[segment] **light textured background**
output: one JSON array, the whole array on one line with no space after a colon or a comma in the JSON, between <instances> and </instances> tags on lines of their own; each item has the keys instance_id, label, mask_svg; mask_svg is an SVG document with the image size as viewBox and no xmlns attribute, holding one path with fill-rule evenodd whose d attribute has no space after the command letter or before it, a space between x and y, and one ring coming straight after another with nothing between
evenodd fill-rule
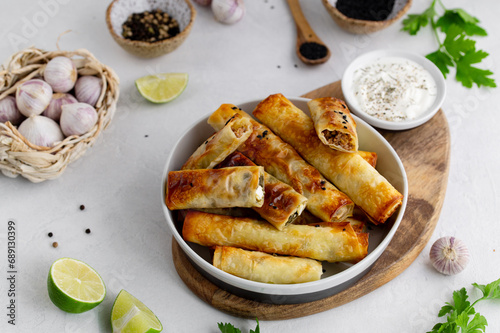
<instances>
[{"instance_id":1,"label":"light textured background","mask_svg":"<svg viewBox=\"0 0 500 333\"><path fill-rule=\"evenodd\" d=\"M177 275L171 259L171 235L166 226L160 200L160 181L165 161L175 141L193 121L212 112L222 103L236 103L261 98L277 92L290 96L297 96L339 79L350 60L363 53L378 48L403 49L423 54L436 50L436 42L428 29L414 38L401 31L401 22L373 35L351 35L337 28L319 0L301 2L306 16L315 30L331 49L332 57L326 64L314 68L301 64L295 54L295 27L285 0L246 0L247 14L241 22L228 26L216 22L208 9L197 6L198 15L190 36L184 44L174 52L159 58L146 60L129 55L113 41L106 28L104 14L109 1L43 0L36 1L18 0L0 12L0 59L6 60L13 52L31 45L50 50L55 49L58 36L69 29L59 42L60 49L88 48L101 61L115 69L121 80L121 96L115 118L93 148L82 158L71 165L59 179L34 185L23 178L11 179L0 176L0 296L1 332L107 332L111 330L109 320L112 303L119 290L124 288L147 304L163 323L165 332L217 332L217 322L231 322L245 331L255 328L255 322L230 316L210 307L193 294ZM450 76L447 81L448 95L443 106L451 129L451 162L447 193L439 222L430 242L411 266L395 279L366 296L336 309L294 320L261 322L261 332L425 332L441 319L436 316L440 307L451 300L452 291L466 287L474 300L477 296L470 285L474 282L484 284L500 278L500 226L498 222L500 197L500 158L498 152L500 118L498 89L465 89ZM53 306L46 293L46 278L51 262L63 256L78 258L92 265L104 278L109 292L105 300L98 308L80 315L66 314ZM190 76L188 87L179 98L166 105L150 105L137 94L133 81L138 77L156 72L187 72ZM480 67L492 69L498 82L500 48L498 21L499 3L492 0L478 2L443 0L448 7L462 7L480 19L490 36L478 39L478 46L491 54ZM472 259L466 271L454 277L442 276L431 267L428 253L433 240L450 234L464 240L470 248ZM6 239L7 223L11 219L16 222L18 230L17 326L7 325ZM500 332L500 301L479 303L477 309L490 321L486 332ZM430 1L415 1L409 13L421 13ZM59 248L52 248L51 241L59 241ZM86 206L85 212L78 209L81 203ZM87 227L93 231L90 235L84 234ZM47 238L48 232L54 232L54 238Z\"/></svg>"}]
</instances>

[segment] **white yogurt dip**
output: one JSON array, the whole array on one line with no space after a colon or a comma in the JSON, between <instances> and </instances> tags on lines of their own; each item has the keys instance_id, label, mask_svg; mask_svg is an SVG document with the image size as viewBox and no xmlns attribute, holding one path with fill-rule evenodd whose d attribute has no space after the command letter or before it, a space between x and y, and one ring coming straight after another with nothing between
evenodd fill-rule
<instances>
[{"instance_id":1,"label":"white yogurt dip","mask_svg":"<svg viewBox=\"0 0 500 333\"><path fill-rule=\"evenodd\" d=\"M396 122L415 119L430 108L436 99L437 93L436 82L428 71L414 61L399 57L388 57L374 60L353 72L353 89L357 104L359 110L378 119Z\"/></svg>"}]
</instances>

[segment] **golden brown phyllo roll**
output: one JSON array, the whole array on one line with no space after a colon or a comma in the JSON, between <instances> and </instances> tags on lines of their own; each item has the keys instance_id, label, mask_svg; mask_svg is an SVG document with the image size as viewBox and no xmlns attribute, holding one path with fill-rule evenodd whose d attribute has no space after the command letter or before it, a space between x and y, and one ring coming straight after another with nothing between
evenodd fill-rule
<instances>
[{"instance_id":1,"label":"golden brown phyllo roll","mask_svg":"<svg viewBox=\"0 0 500 333\"><path fill-rule=\"evenodd\" d=\"M239 115L235 115L222 128L203 143L190 157L183 166L181 170L198 169L210 169L225 159L229 155L235 151L239 145L247 139L252 134L252 126L248 118Z\"/></svg>"},{"instance_id":2,"label":"golden brown phyllo roll","mask_svg":"<svg viewBox=\"0 0 500 333\"><path fill-rule=\"evenodd\" d=\"M355 121L351 115L349 110L343 101L339 99L331 97L325 97L310 100L307 104L309 108L312 120L313 120L316 132L320 140L326 145L333 149L354 154L358 149L358 140Z\"/></svg>"},{"instance_id":3,"label":"golden brown phyllo roll","mask_svg":"<svg viewBox=\"0 0 500 333\"><path fill-rule=\"evenodd\" d=\"M316 133L312 119L288 100L282 94L276 94L268 97L259 104L253 112L254 116L297 150L303 158L316 168L329 180L343 192L349 196L371 219L375 223L384 223L395 211L401 205L403 197L384 177L358 154L346 153L334 150L323 144Z\"/></svg>"},{"instance_id":4,"label":"golden brown phyllo roll","mask_svg":"<svg viewBox=\"0 0 500 333\"><path fill-rule=\"evenodd\" d=\"M171 171L168 174L165 199L167 206L170 210L197 208L249 207L262 206L264 199L264 168L260 166L253 166L249 167L238 167L218 169L203 169L193 170Z\"/></svg>"},{"instance_id":5,"label":"golden brown phyllo roll","mask_svg":"<svg viewBox=\"0 0 500 333\"><path fill-rule=\"evenodd\" d=\"M206 246L230 246L273 254L287 255L331 262L338 262L342 261L357 262L366 256L368 248L368 233L356 234L349 223L333 223L329 226L319 227L304 225L288 225L280 231L265 221L248 218L241 218L222 215L218 215L195 211L191 211L186 214L182 232L184 240Z\"/></svg>"},{"instance_id":6,"label":"golden brown phyllo roll","mask_svg":"<svg viewBox=\"0 0 500 333\"><path fill-rule=\"evenodd\" d=\"M213 265L222 270L233 275L250 280L259 282L279 284L291 284L309 282L319 280L322 274L322 266L320 262L311 259L286 256L278 256L265 253L258 251L249 251L238 248L225 246L216 246L213 258Z\"/></svg>"},{"instance_id":7,"label":"golden brown phyllo roll","mask_svg":"<svg viewBox=\"0 0 500 333\"><path fill-rule=\"evenodd\" d=\"M307 198L297 192L290 186L280 181L266 172L264 174L265 179L264 202L262 207L252 207L259 215L278 229L281 230L286 224L290 223L303 212L307 202ZM234 152L223 161L216 166L216 168L243 166L255 166L255 163L239 152Z\"/></svg>"},{"instance_id":8,"label":"golden brown phyllo roll","mask_svg":"<svg viewBox=\"0 0 500 333\"><path fill-rule=\"evenodd\" d=\"M340 221L351 215L354 204L348 196L340 191L322 176L318 170L309 164L288 144L281 139L265 126L252 119L249 115L234 105L230 104L223 104L209 117L208 122L215 130L221 129L229 118L237 114L250 118L253 128L253 132L247 140L238 147L238 151L242 153L255 163L264 167L267 172L283 182L293 187L293 189L307 198L307 209L313 214L324 221Z\"/></svg>"}]
</instances>

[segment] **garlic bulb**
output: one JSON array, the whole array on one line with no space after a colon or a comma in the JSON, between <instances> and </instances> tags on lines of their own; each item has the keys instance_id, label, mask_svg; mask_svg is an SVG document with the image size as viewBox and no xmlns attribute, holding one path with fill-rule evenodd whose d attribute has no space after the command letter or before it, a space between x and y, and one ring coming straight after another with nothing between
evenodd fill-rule
<instances>
[{"instance_id":1,"label":"garlic bulb","mask_svg":"<svg viewBox=\"0 0 500 333\"><path fill-rule=\"evenodd\" d=\"M228 24L233 24L237 22L244 16L245 12L245 6L243 0L213 0L211 6L212 11L216 20L223 23Z\"/></svg>"},{"instance_id":2,"label":"garlic bulb","mask_svg":"<svg viewBox=\"0 0 500 333\"><path fill-rule=\"evenodd\" d=\"M194 0L194 2L198 4L203 6L207 6L211 5L212 0Z\"/></svg>"},{"instance_id":3,"label":"garlic bulb","mask_svg":"<svg viewBox=\"0 0 500 333\"><path fill-rule=\"evenodd\" d=\"M0 102L0 122L3 123L10 121L14 125L20 124L24 117L20 112L17 107L15 98L12 96L5 96Z\"/></svg>"},{"instance_id":4,"label":"garlic bulb","mask_svg":"<svg viewBox=\"0 0 500 333\"><path fill-rule=\"evenodd\" d=\"M73 95L66 93L54 93L48 107L43 111L42 115L50 118L58 122L60 118L62 110L62 105L74 103L78 103L78 101Z\"/></svg>"},{"instance_id":5,"label":"garlic bulb","mask_svg":"<svg viewBox=\"0 0 500 333\"><path fill-rule=\"evenodd\" d=\"M48 106L51 100L53 91L50 85L45 81L38 79L33 79L22 83L17 87L16 96L16 103L19 110L24 116L28 117L32 115L40 115Z\"/></svg>"},{"instance_id":6,"label":"garlic bulb","mask_svg":"<svg viewBox=\"0 0 500 333\"><path fill-rule=\"evenodd\" d=\"M76 67L72 60L66 57L62 56L57 56L50 60L47 64L44 71L43 75L44 79L52 88L54 92L67 92L71 90L74 86L77 79L77 72Z\"/></svg>"},{"instance_id":7,"label":"garlic bulb","mask_svg":"<svg viewBox=\"0 0 500 333\"><path fill-rule=\"evenodd\" d=\"M453 275L461 272L468 264L470 257L469 252L464 242L454 237L441 237L432 246L430 252L430 259L436 270L445 275Z\"/></svg>"},{"instance_id":8,"label":"garlic bulb","mask_svg":"<svg viewBox=\"0 0 500 333\"><path fill-rule=\"evenodd\" d=\"M101 93L102 87L102 80L95 76L81 76L77 81L75 85L75 96L79 102L86 103L92 106L95 106L98 99Z\"/></svg>"},{"instance_id":9,"label":"garlic bulb","mask_svg":"<svg viewBox=\"0 0 500 333\"><path fill-rule=\"evenodd\" d=\"M62 112L60 120L60 124L62 132L67 136L74 135L81 135L88 132L93 126L97 123L98 117L96 110L90 105L85 103L75 103L73 104L67 104L62 106Z\"/></svg>"},{"instance_id":10,"label":"garlic bulb","mask_svg":"<svg viewBox=\"0 0 500 333\"><path fill-rule=\"evenodd\" d=\"M33 144L40 146L49 147L53 147L55 143L62 141L65 138L58 124L53 120L47 117L37 115L33 115L28 118L22 122L18 129L19 133L23 135L27 140Z\"/></svg>"}]
</instances>

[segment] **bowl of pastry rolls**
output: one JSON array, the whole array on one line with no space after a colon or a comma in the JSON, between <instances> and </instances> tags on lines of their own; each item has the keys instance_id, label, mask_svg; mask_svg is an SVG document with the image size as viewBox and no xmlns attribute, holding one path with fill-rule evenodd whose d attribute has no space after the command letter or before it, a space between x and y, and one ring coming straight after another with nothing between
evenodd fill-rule
<instances>
[{"instance_id":1,"label":"bowl of pastry rolls","mask_svg":"<svg viewBox=\"0 0 500 333\"><path fill-rule=\"evenodd\" d=\"M238 104L225 103L195 123L175 144L165 166L161 185L162 204L168 226L177 242L195 268L206 278L220 288L240 297L273 304L290 304L314 301L333 295L352 286L367 272L387 247L403 218L408 194L407 178L402 162L388 142L368 124L350 113L344 101L331 97L312 99L288 97L278 93L265 98Z\"/></svg>"}]
</instances>

